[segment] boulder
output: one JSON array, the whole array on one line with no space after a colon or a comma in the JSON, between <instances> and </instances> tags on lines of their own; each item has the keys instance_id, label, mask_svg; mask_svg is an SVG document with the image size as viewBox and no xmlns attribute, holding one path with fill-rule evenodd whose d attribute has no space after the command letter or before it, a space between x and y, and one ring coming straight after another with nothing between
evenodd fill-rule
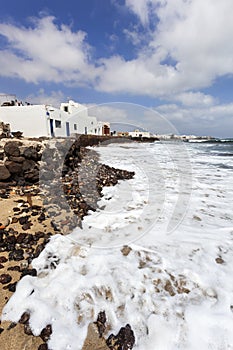
<instances>
[{"instance_id":1,"label":"boulder","mask_svg":"<svg viewBox=\"0 0 233 350\"><path fill-rule=\"evenodd\" d=\"M38 154L38 149L37 149L32 146L27 147L24 151L23 154L25 158L30 159L37 160L41 158L41 156L42 155Z\"/></svg>"},{"instance_id":2,"label":"boulder","mask_svg":"<svg viewBox=\"0 0 233 350\"><path fill-rule=\"evenodd\" d=\"M6 167L2 161L0 164L0 181L8 179L11 175L9 171Z\"/></svg>"},{"instance_id":3,"label":"boulder","mask_svg":"<svg viewBox=\"0 0 233 350\"><path fill-rule=\"evenodd\" d=\"M35 168L36 166L36 162L30 159L25 159L22 166L22 170L25 171L31 170Z\"/></svg>"},{"instance_id":4,"label":"boulder","mask_svg":"<svg viewBox=\"0 0 233 350\"><path fill-rule=\"evenodd\" d=\"M22 163L20 163L12 161L7 160L6 162L5 160L5 165L7 169L8 169L11 174L17 174L22 172Z\"/></svg>"},{"instance_id":5,"label":"boulder","mask_svg":"<svg viewBox=\"0 0 233 350\"><path fill-rule=\"evenodd\" d=\"M135 338L134 333L129 324L125 325L127 326L121 328L118 334L116 335L111 334L108 338L106 342L110 350L131 350L133 347L135 343Z\"/></svg>"},{"instance_id":6,"label":"boulder","mask_svg":"<svg viewBox=\"0 0 233 350\"><path fill-rule=\"evenodd\" d=\"M14 162L21 163L25 161L25 158L20 156L18 157L9 156L8 158L9 160Z\"/></svg>"},{"instance_id":7,"label":"boulder","mask_svg":"<svg viewBox=\"0 0 233 350\"><path fill-rule=\"evenodd\" d=\"M19 147L23 144L21 142L17 141L9 141L5 144L4 148L5 154L8 156L19 157L20 155L20 151Z\"/></svg>"}]
</instances>

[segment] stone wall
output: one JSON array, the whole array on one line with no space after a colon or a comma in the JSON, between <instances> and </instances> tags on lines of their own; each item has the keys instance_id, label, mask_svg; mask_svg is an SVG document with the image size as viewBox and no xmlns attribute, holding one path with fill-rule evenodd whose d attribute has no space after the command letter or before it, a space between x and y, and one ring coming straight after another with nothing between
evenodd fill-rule
<instances>
[{"instance_id":1,"label":"stone wall","mask_svg":"<svg viewBox=\"0 0 233 350\"><path fill-rule=\"evenodd\" d=\"M59 181L60 176L77 170L79 164L83 156L83 151L86 146L94 146L102 143L107 144L110 142L128 142L128 140L109 136L83 135L79 135L75 138L60 138L56 139L42 138L33 138L13 137L10 134L9 138L4 138L0 139L0 189L8 185L14 185L23 186L38 183L39 177L50 185L52 185L51 181L56 182L56 177ZM96 154L93 151L91 158L96 158Z\"/></svg>"},{"instance_id":2,"label":"stone wall","mask_svg":"<svg viewBox=\"0 0 233 350\"><path fill-rule=\"evenodd\" d=\"M24 139L22 140L3 138L0 141L0 185L6 183L6 182L18 185L22 185L31 184L37 182L39 177L39 163L41 159L44 146L41 140L35 141Z\"/></svg>"}]
</instances>

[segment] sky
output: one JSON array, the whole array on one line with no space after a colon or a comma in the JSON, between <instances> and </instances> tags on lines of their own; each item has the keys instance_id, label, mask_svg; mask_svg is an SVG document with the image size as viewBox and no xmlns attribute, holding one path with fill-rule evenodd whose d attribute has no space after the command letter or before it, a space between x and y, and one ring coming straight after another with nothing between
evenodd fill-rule
<instances>
[{"instance_id":1,"label":"sky","mask_svg":"<svg viewBox=\"0 0 233 350\"><path fill-rule=\"evenodd\" d=\"M62 102L72 99L88 106L107 104L108 118L117 122L127 122L127 116L118 109L117 102L142 106L134 116L134 123L152 132L158 131L156 113L169 122L181 134L211 135L217 137L233 137L233 23L232 19L233 7L233 0L84 0L68 0L64 1L50 0L1 0L0 27L0 94L15 94L19 100L35 103L48 103L57 106Z\"/></svg>"}]
</instances>

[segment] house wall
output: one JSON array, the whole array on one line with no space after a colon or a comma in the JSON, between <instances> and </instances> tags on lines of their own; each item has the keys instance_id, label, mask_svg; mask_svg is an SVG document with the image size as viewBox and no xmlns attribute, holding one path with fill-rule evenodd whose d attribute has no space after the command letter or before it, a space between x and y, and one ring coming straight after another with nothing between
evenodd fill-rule
<instances>
[{"instance_id":1,"label":"house wall","mask_svg":"<svg viewBox=\"0 0 233 350\"><path fill-rule=\"evenodd\" d=\"M148 132L135 130L135 131L127 133L130 135L128 136L135 137L143 137L150 138L150 133Z\"/></svg>"},{"instance_id":2,"label":"house wall","mask_svg":"<svg viewBox=\"0 0 233 350\"><path fill-rule=\"evenodd\" d=\"M67 119L70 123L71 129L71 133L85 134L89 134L102 135L102 129L99 124L96 117L94 116L89 116L88 113L88 108L85 106L71 100L67 103L62 103L60 108L62 112L65 112L67 116ZM77 129L75 131L74 125L76 124Z\"/></svg>"},{"instance_id":3,"label":"house wall","mask_svg":"<svg viewBox=\"0 0 233 350\"><path fill-rule=\"evenodd\" d=\"M44 105L31 105L29 106L20 106L0 107L0 120L6 123L10 123L11 131L15 132L18 131L22 131L24 136L30 137L49 136L49 130L46 118L46 110Z\"/></svg>"},{"instance_id":4,"label":"house wall","mask_svg":"<svg viewBox=\"0 0 233 350\"><path fill-rule=\"evenodd\" d=\"M84 134L103 135L103 122L98 122L96 117L88 115L88 111L87 107L73 101L69 101L68 103L62 103L60 109L47 105L25 105L0 107L0 120L11 125L11 132L21 131L25 137L39 137L43 136L48 137L65 137L74 134Z\"/></svg>"}]
</instances>

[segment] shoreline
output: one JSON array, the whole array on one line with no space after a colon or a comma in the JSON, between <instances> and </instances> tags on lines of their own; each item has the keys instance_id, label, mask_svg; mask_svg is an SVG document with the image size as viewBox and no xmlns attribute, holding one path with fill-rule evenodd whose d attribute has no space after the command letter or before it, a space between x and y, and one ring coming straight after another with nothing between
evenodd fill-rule
<instances>
[{"instance_id":1,"label":"shoreline","mask_svg":"<svg viewBox=\"0 0 233 350\"><path fill-rule=\"evenodd\" d=\"M97 153L86 149L86 142L85 145L78 149L78 155L76 147L73 148L74 153L68 163L65 160L65 168L63 168L63 184L64 198L70 210L69 214L66 210L60 210L58 215L54 211L53 198L46 197L39 189L37 183L30 186L13 186L7 183L1 187L0 206L1 206L0 231L0 286L2 298L0 304L0 313L7 302L14 292L18 281L26 275L37 276L36 270L31 268L31 261L38 256L43 250L50 238L57 233L64 235L69 234L75 226L81 226L82 219L86 215L90 209L94 210L98 200L101 196L101 191L104 186L113 186L118 183L118 179L124 179L131 178L134 174L126 171L109 167L99 163ZM5 321L0 323L0 334L2 346L2 350L44 350L48 349L47 344L49 337L48 330L42 331L39 337L33 336L30 330L28 317L21 319L17 324ZM83 167L87 166L90 173L90 161L92 161L93 176L97 177L95 184L94 194L96 197L96 187L99 197L94 198L92 207L90 206L91 192L89 200L85 200L80 192L78 181L78 166L81 159L85 159ZM93 345L96 349L103 350L109 350L104 338L99 336L97 327L94 324L89 326L86 340L82 350L93 350ZM74 159L75 154L78 159Z\"/></svg>"}]
</instances>

